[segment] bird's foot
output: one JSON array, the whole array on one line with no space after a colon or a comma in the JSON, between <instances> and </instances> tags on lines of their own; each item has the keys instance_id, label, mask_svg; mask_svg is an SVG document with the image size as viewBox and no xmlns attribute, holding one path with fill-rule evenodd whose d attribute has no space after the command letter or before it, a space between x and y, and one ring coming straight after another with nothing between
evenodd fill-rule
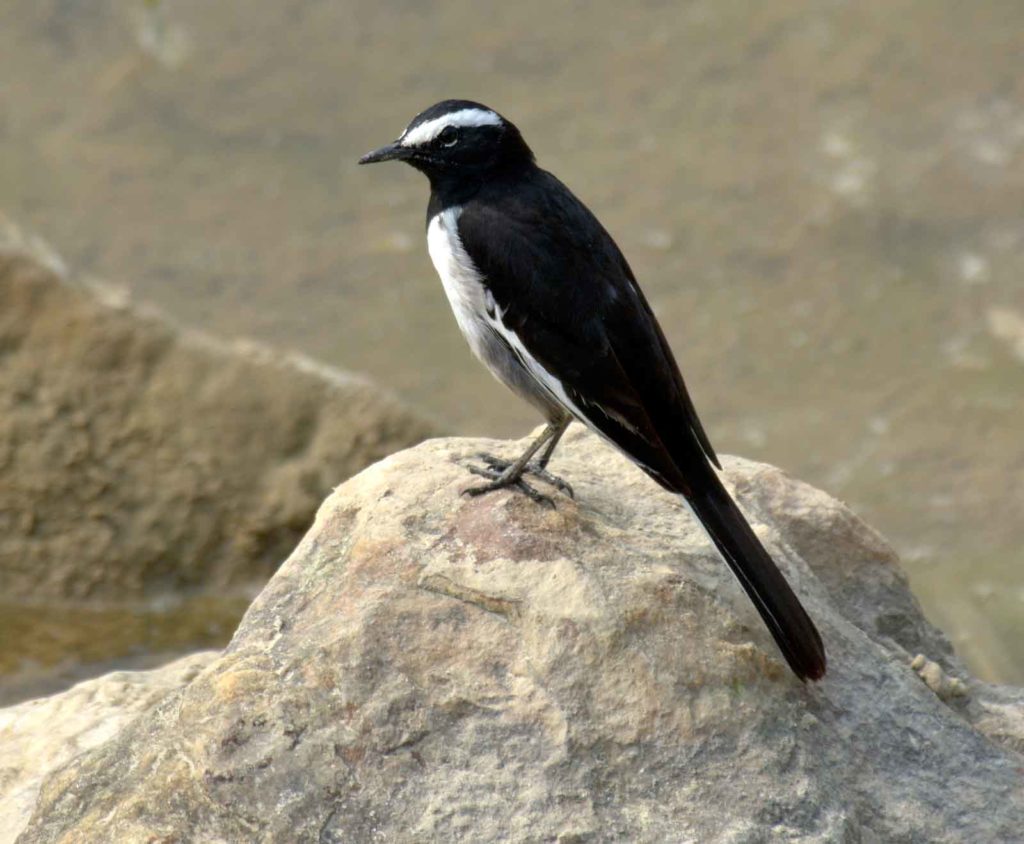
<instances>
[{"instance_id":1,"label":"bird's foot","mask_svg":"<svg viewBox=\"0 0 1024 844\"><path fill-rule=\"evenodd\" d=\"M529 474L549 484L574 499L574 492L570 484L534 463L527 464L518 474L513 472L515 461L510 461L481 452L475 456L484 462L486 466L465 465L471 473L490 479L490 483L466 489L462 493L474 497L485 493L504 488L516 489L537 503L553 508L555 504L552 498L538 491L523 479L523 474Z\"/></svg>"},{"instance_id":2,"label":"bird's foot","mask_svg":"<svg viewBox=\"0 0 1024 844\"><path fill-rule=\"evenodd\" d=\"M526 465L523 470L523 474L529 474L545 482L574 499L575 495L572 486L565 480L549 472L534 461ZM485 462L492 471L500 473L508 471L514 462L483 453L479 453L475 456Z\"/></svg>"}]
</instances>

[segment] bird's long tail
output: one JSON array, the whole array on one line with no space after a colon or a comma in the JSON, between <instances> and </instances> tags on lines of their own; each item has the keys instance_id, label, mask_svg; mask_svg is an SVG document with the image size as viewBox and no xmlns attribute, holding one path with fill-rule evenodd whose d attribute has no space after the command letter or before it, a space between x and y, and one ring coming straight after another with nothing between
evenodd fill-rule
<instances>
[{"instance_id":1,"label":"bird's long tail","mask_svg":"<svg viewBox=\"0 0 1024 844\"><path fill-rule=\"evenodd\" d=\"M787 582L710 466L709 472L700 492L692 492L687 499L703 526L754 604L794 673L802 679L819 680L826 672L826 656L821 638L814 624Z\"/></svg>"}]
</instances>

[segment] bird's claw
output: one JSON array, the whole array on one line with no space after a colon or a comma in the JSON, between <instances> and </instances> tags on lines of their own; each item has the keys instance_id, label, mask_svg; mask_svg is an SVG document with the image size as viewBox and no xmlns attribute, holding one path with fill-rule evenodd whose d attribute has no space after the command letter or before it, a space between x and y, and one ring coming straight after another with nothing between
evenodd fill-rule
<instances>
[{"instance_id":1,"label":"bird's claw","mask_svg":"<svg viewBox=\"0 0 1024 844\"><path fill-rule=\"evenodd\" d=\"M522 473L529 474L554 487L574 500L575 494L572 486L565 480L549 472L544 468L535 463L528 463ZM484 462L492 469L499 473L507 471L513 462L485 453L477 453L476 457Z\"/></svg>"},{"instance_id":2,"label":"bird's claw","mask_svg":"<svg viewBox=\"0 0 1024 844\"><path fill-rule=\"evenodd\" d=\"M523 479L522 474L530 474L549 484L574 499L574 491L568 483L535 464L528 464L518 476L509 475L510 468L514 465L514 461L505 460L485 453L474 455L486 464L486 467L465 464L466 469L472 473L489 479L490 483L465 489L462 493L473 497L504 488L514 489L524 494L535 502L554 509L555 504L553 499L537 490Z\"/></svg>"},{"instance_id":3,"label":"bird's claw","mask_svg":"<svg viewBox=\"0 0 1024 844\"><path fill-rule=\"evenodd\" d=\"M505 488L513 489L522 493L538 504L555 509L555 504L552 498L539 492L520 477L516 479L504 480L499 476L497 477L488 470L468 465L468 470L472 473L493 479L490 483L468 488L462 491L463 495L474 497L493 491Z\"/></svg>"}]
</instances>

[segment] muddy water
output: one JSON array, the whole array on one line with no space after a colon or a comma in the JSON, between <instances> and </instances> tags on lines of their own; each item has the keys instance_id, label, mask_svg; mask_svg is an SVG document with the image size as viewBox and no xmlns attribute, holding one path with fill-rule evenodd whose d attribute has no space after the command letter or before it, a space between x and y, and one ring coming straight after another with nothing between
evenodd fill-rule
<instances>
[{"instance_id":1,"label":"muddy water","mask_svg":"<svg viewBox=\"0 0 1024 844\"><path fill-rule=\"evenodd\" d=\"M229 639L249 601L240 595L229 598L204 596L129 605L121 604L38 606L0 603L0 615L5 641L16 642L18 647L0 648L0 706L43 695L65 688L80 680L116 669L143 669L161 664L183 652L221 646Z\"/></svg>"},{"instance_id":2,"label":"muddy water","mask_svg":"<svg viewBox=\"0 0 1024 844\"><path fill-rule=\"evenodd\" d=\"M623 247L660 315L717 448L773 462L845 499L898 545L922 602L983 676L1024 681L1024 75L1021 57L1024 5L1004 0L867 0L860 2L505 3L323 2L319 0L178 0L174 3L7 0L0 9L0 208L53 243L77 269L123 282L179 317L221 333L254 335L374 375L467 433L520 434L538 421L473 363L457 333L423 247L424 183L402 167L356 168L357 155L394 137L413 112L444 96L480 98L516 120L540 157L595 209Z\"/></svg>"}]
</instances>

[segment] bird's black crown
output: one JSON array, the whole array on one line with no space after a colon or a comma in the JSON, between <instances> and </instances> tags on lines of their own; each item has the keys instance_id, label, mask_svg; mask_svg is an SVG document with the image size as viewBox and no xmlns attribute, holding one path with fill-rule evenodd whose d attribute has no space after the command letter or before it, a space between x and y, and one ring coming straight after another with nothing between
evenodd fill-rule
<instances>
[{"instance_id":1,"label":"bird's black crown","mask_svg":"<svg viewBox=\"0 0 1024 844\"><path fill-rule=\"evenodd\" d=\"M403 160L427 175L434 186L453 181L470 182L533 164L534 157L517 127L494 110L478 102L452 99L439 102L415 116L396 141L364 156L359 163L372 163L389 160Z\"/></svg>"}]
</instances>

